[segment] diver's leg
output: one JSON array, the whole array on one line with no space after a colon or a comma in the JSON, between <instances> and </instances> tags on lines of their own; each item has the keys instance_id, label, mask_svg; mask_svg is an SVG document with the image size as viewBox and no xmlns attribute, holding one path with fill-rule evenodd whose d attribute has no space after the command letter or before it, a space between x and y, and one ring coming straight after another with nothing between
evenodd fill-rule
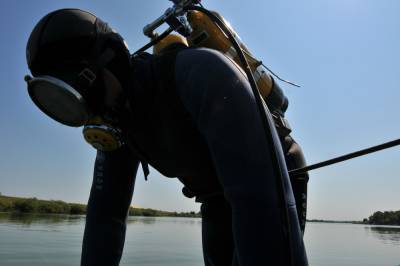
<instances>
[{"instance_id":1,"label":"diver's leg","mask_svg":"<svg viewBox=\"0 0 400 266\"><path fill-rule=\"evenodd\" d=\"M204 49L191 50L178 53L176 65L176 78L178 92L186 108L195 120L199 129L207 142L219 179L224 190L224 194L232 209L232 224L234 241L239 265L265 265L271 263L275 265L307 265L307 260L297 216L295 203L279 140L271 118L267 110L269 129L265 132L250 86L245 77L232 62L227 59L220 53Z\"/></svg>"},{"instance_id":2,"label":"diver's leg","mask_svg":"<svg viewBox=\"0 0 400 266\"><path fill-rule=\"evenodd\" d=\"M302 233L304 234L305 226L306 222L307 200L307 184L309 179L308 173L303 174L291 177L290 178L296 203L297 212ZM305 159L301 148L290 135L281 140L288 170L291 170L303 167L306 165Z\"/></svg>"},{"instance_id":3,"label":"diver's leg","mask_svg":"<svg viewBox=\"0 0 400 266\"><path fill-rule=\"evenodd\" d=\"M202 220L202 233L203 253L204 261L206 266L232 266L233 251L234 249L231 222L232 224L231 215L231 208L222 195L204 201L201 206Z\"/></svg>"},{"instance_id":4,"label":"diver's leg","mask_svg":"<svg viewBox=\"0 0 400 266\"><path fill-rule=\"evenodd\" d=\"M102 152L98 151L95 164L93 181L87 208L87 212L85 229L82 249L81 266L114 266L118 265L122 254L124 244L126 229L126 221L134 187L134 183L138 164L138 160L132 156L131 152L124 147L117 151L111 152Z\"/></svg>"}]
</instances>

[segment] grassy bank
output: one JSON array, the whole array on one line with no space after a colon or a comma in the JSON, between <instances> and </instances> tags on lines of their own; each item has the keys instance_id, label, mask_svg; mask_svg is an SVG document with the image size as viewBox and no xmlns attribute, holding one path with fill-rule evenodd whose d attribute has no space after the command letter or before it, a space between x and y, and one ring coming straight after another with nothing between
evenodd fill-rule
<instances>
[{"instance_id":1,"label":"grassy bank","mask_svg":"<svg viewBox=\"0 0 400 266\"><path fill-rule=\"evenodd\" d=\"M6 196L0 195L0 212L23 213L55 214L60 214L79 215L86 214L86 205L82 204L72 203L68 203L63 201L55 200L43 200L35 198L25 198ZM164 217L200 217L200 213L192 212L171 212L151 209L145 208L136 208L130 207L129 212L129 216L141 216Z\"/></svg>"}]
</instances>

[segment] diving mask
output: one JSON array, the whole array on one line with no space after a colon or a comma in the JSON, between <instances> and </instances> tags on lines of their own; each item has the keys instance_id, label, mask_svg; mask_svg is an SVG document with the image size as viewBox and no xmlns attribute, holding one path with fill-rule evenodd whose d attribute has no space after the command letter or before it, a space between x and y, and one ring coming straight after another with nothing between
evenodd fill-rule
<instances>
[{"instance_id":1,"label":"diving mask","mask_svg":"<svg viewBox=\"0 0 400 266\"><path fill-rule=\"evenodd\" d=\"M83 133L85 140L97 150L110 151L117 149L124 144L124 138L121 130L116 124L115 119L111 119L100 115L94 115L86 99L89 91L97 76L87 68L80 72L76 81L68 83L54 76L46 75L34 77L26 76L25 79L28 85L28 92L32 100L40 110L50 117L58 122L68 126L77 127L84 126ZM76 84L76 86L69 85L71 84Z\"/></svg>"}]
</instances>

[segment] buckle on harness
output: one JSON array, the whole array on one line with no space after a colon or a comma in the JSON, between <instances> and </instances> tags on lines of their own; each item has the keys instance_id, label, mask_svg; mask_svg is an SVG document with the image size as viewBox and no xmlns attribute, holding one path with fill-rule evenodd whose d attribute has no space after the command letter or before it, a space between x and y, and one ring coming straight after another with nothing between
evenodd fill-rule
<instances>
[{"instance_id":1,"label":"buckle on harness","mask_svg":"<svg viewBox=\"0 0 400 266\"><path fill-rule=\"evenodd\" d=\"M79 76L82 80L83 78L90 86L95 81L97 77L95 73L93 73L93 71L88 68L84 68L79 74Z\"/></svg>"}]
</instances>

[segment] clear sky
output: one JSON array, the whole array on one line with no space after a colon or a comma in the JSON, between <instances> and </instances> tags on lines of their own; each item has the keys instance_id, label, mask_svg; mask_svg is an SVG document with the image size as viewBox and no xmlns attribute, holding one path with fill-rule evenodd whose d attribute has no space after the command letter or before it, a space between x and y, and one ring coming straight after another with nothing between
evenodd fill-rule
<instances>
[{"instance_id":1,"label":"clear sky","mask_svg":"<svg viewBox=\"0 0 400 266\"><path fill-rule=\"evenodd\" d=\"M396 0L324 0L292 1L284 0L214 1L202 1L206 7L219 11L231 24L254 54L283 77L301 84L301 89L281 84L290 100L287 116L294 130L293 135L302 146L309 163L313 163L400 137L399 108L400 90L400 2ZM91 11L107 22L124 36L132 52L146 43L147 39L142 34L142 27L160 15L171 3L166 0L138 1L119 1L89 0L85 1L47 0L26 1L2 0L0 12L0 126L0 193L8 195L25 196L85 203L89 195L95 152L83 139L81 129L71 128L58 124L40 112L29 99L23 78L28 72L25 57L25 47L30 32L39 19L49 12L59 8L76 7ZM309 186L309 218L338 219L363 219L378 210L400 210L400 148L389 150L311 172ZM200 206L181 194L181 185L174 179L165 178L153 170L148 182L144 181L142 172L137 177L133 204L152 208L183 211L198 210Z\"/></svg>"}]
</instances>

